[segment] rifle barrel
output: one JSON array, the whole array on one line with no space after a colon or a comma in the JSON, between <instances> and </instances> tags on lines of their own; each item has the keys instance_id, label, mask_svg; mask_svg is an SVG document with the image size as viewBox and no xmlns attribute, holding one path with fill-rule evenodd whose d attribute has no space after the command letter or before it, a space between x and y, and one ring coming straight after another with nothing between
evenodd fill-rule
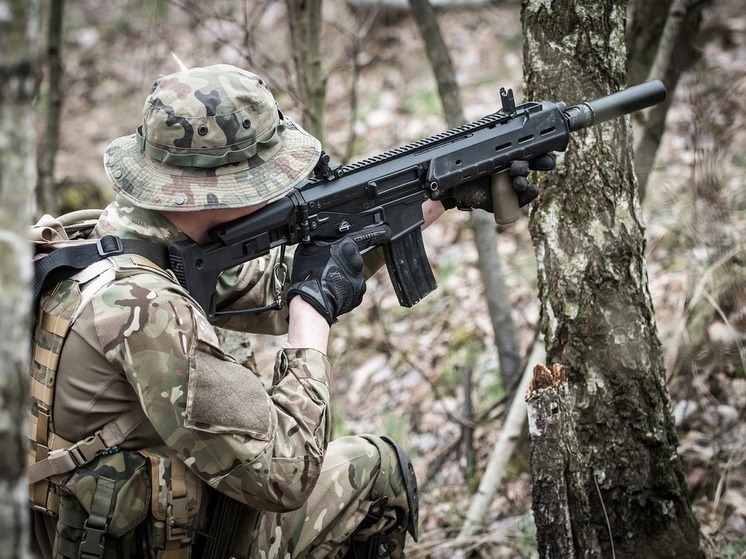
<instances>
[{"instance_id":1,"label":"rifle barrel","mask_svg":"<svg viewBox=\"0 0 746 559\"><path fill-rule=\"evenodd\" d=\"M651 80L612 94L568 108L565 112L570 130L575 131L650 107L663 101L666 97L666 88L660 80Z\"/></svg>"}]
</instances>

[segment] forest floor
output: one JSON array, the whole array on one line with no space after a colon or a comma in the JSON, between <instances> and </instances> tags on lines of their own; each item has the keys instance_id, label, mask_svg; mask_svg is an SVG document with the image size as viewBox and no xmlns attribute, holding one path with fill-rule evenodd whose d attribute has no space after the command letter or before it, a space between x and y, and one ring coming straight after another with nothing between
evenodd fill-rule
<instances>
[{"instance_id":1,"label":"forest floor","mask_svg":"<svg viewBox=\"0 0 746 559\"><path fill-rule=\"evenodd\" d=\"M701 60L681 78L643 207L646 226L649 284L669 376L668 382L694 511L701 524L704 544L710 557L746 558L746 286L744 247L746 236L746 65L746 14L740 1L722 0L707 8L700 38ZM466 213L452 212L425 233L425 242L440 288L412 309L400 308L385 272L372 278L364 305L335 326L329 355L335 364L335 435L366 432L386 433L403 442L410 452L420 480L422 525L419 543L412 546L411 557L450 557L449 542L457 533L488 456L502 426L507 406L497 372L497 356ZM284 2L254 2L255 10L223 20L218 14L228 3L119 1L105 10L90 0L68 4L64 55L66 78L61 144L56 176L66 187L69 205L103 204L110 196L101 164L102 151L114 137L134 132L145 96L155 76L177 70L171 51L189 66L224 62L249 67L274 78L280 103L292 116L300 117L287 78L290 63L284 29ZM445 130L434 83L414 22L404 11L372 18L329 0L325 5L325 67L329 70L326 150L333 154L351 153L353 161ZM442 12L439 21L456 67L467 118L471 121L499 108L499 87L512 87L521 100L522 42L519 2L509 2L483 8ZM518 447L486 517L484 533L473 541L476 557L535 558L527 442ZM539 315L534 254L525 218L499 234L499 245L521 350L526 354L533 343ZM463 428L463 368L473 370L474 417L483 416L474 429L474 468L470 474L467 457L458 443ZM251 347L261 368L270 371L278 340L252 337ZM356 90L351 87L350 60L357 61ZM243 35L240 25L245 16L253 32Z\"/></svg>"}]
</instances>

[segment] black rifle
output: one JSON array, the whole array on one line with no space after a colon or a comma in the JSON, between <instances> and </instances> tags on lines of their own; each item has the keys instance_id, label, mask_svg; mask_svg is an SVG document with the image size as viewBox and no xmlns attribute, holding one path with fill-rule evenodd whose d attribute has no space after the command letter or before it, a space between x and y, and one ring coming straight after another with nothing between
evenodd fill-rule
<instances>
[{"instance_id":1,"label":"black rifle","mask_svg":"<svg viewBox=\"0 0 746 559\"><path fill-rule=\"evenodd\" d=\"M484 177L493 177L488 191L497 223L511 223L519 216L517 198L505 173L513 160L530 160L548 153L566 150L571 132L649 107L665 100L666 91L662 81L653 80L604 97L567 108L564 103L528 102L515 106L512 90L500 89L502 109L481 119L353 164L332 168L324 153L313 176L283 198L250 215L216 227L210 231L211 242L201 245L191 241L174 242L168 248L171 268L180 282L202 306L210 318L217 315L215 287L220 272L266 254L275 247L300 243L328 242L351 235L363 253L382 245L390 277L401 306L411 307L437 287L423 244L420 228L424 221L421 205L425 199L439 199L450 189L471 183Z\"/></svg>"}]
</instances>

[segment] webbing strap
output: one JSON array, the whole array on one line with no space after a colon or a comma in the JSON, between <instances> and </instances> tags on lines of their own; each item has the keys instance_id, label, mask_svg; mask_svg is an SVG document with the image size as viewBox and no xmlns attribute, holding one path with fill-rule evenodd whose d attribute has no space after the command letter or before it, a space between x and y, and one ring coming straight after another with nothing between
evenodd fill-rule
<instances>
[{"instance_id":1,"label":"webbing strap","mask_svg":"<svg viewBox=\"0 0 746 559\"><path fill-rule=\"evenodd\" d=\"M38 345L34 345L33 360L40 365L52 370L56 371L60 358L59 354L44 348Z\"/></svg>"},{"instance_id":2,"label":"webbing strap","mask_svg":"<svg viewBox=\"0 0 746 559\"><path fill-rule=\"evenodd\" d=\"M47 386L32 376L29 383L29 388L31 396L46 406L51 406L55 388ZM38 355L37 351L35 350L35 355Z\"/></svg>"},{"instance_id":3,"label":"webbing strap","mask_svg":"<svg viewBox=\"0 0 746 559\"><path fill-rule=\"evenodd\" d=\"M183 540L187 535L186 526L189 520L187 508L186 465L180 460L176 459L171 461L171 489L168 491L167 498L166 524L168 540Z\"/></svg>"},{"instance_id":4,"label":"webbing strap","mask_svg":"<svg viewBox=\"0 0 746 559\"><path fill-rule=\"evenodd\" d=\"M58 523L68 528L82 531L81 541L70 540L58 533L55 542L55 548L58 555L72 559L90 559L103 557L105 550L105 536L116 485L115 481L102 476L97 481L89 514L82 508L64 507L60 508Z\"/></svg>"},{"instance_id":5,"label":"webbing strap","mask_svg":"<svg viewBox=\"0 0 746 559\"><path fill-rule=\"evenodd\" d=\"M76 541L74 542L58 535L55 544L57 553L62 556L67 558L74 559L78 559L79 546L79 542Z\"/></svg>"},{"instance_id":6,"label":"webbing strap","mask_svg":"<svg viewBox=\"0 0 746 559\"><path fill-rule=\"evenodd\" d=\"M62 317L48 312L42 309L39 324L40 328L45 331L61 337L66 335L70 327L70 320L66 319Z\"/></svg>"},{"instance_id":7,"label":"webbing strap","mask_svg":"<svg viewBox=\"0 0 746 559\"><path fill-rule=\"evenodd\" d=\"M95 242L59 247L46 256L35 261L35 275L33 291L33 300L37 301L42 292L47 288L68 278L98 261L116 255L126 253L133 253L141 255L165 270L169 267L168 251L166 247L149 241L130 239L124 239L111 235L106 235Z\"/></svg>"},{"instance_id":8,"label":"webbing strap","mask_svg":"<svg viewBox=\"0 0 746 559\"><path fill-rule=\"evenodd\" d=\"M105 552L105 535L114 494L116 484L114 480L102 476L98 478L89 516L85 522L83 538L80 543L79 554L80 559L90 559L103 557Z\"/></svg>"},{"instance_id":9,"label":"webbing strap","mask_svg":"<svg viewBox=\"0 0 746 559\"><path fill-rule=\"evenodd\" d=\"M70 471L91 461L102 451L107 450L122 443L130 432L146 419L145 414L141 408L137 407L126 412L107 424L93 435L67 448L50 451L46 458L28 466L25 471L29 484L33 484L41 480L52 476Z\"/></svg>"},{"instance_id":10,"label":"webbing strap","mask_svg":"<svg viewBox=\"0 0 746 559\"><path fill-rule=\"evenodd\" d=\"M83 529L88 515L84 508L80 507L64 506L59 511L58 523L66 527L77 529Z\"/></svg>"}]
</instances>

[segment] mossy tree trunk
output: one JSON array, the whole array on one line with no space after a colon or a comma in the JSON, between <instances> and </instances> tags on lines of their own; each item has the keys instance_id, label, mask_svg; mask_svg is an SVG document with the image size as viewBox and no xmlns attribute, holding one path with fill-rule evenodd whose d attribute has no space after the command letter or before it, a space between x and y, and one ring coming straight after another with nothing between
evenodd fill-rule
<instances>
[{"instance_id":1,"label":"mossy tree trunk","mask_svg":"<svg viewBox=\"0 0 746 559\"><path fill-rule=\"evenodd\" d=\"M33 211L33 193L36 179L34 107L33 102L37 84L35 61L38 4L34 0L9 0L2 3L3 15L0 19L0 136L0 333L0 449L0 558L27 557L28 515L26 485L22 473L25 456L25 431L24 426L27 391L28 343L31 275L31 253L27 233Z\"/></svg>"},{"instance_id":2,"label":"mossy tree trunk","mask_svg":"<svg viewBox=\"0 0 746 559\"><path fill-rule=\"evenodd\" d=\"M644 229L637 193L629 119L619 119L574 134L567 152L559 157L557 170L540 178L542 194L530 216L530 228L537 258L543 329L547 347L547 362L565 365L579 451L576 466L583 482L568 492L576 557L614 557L704 558L699 545L699 528L690 509L664 375L663 356L647 282ZM626 84L625 16L627 0L524 0L522 7L524 42L524 72L528 98L564 101L572 104L623 89ZM538 530L546 519L536 518Z\"/></svg>"}]
</instances>

